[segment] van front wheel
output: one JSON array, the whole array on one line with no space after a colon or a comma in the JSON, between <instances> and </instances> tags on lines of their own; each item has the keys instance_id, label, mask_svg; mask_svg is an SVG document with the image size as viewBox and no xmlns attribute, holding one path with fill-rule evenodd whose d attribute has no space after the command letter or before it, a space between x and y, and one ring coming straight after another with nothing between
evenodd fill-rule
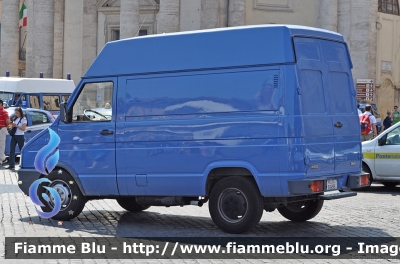
<instances>
[{"instance_id":1,"label":"van front wheel","mask_svg":"<svg viewBox=\"0 0 400 264\"><path fill-rule=\"evenodd\" d=\"M209 212L215 224L225 232L238 234L243 233L251 229L258 224L262 216L264 206L262 197L256 184L251 179L235 176L234 176L221 179L211 190L209 201Z\"/></svg>"},{"instance_id":2,"label":"van front wheel","mask_svg":"<svg viewBox=\"0 0 400 264\"><path fill-rule=\"evenodd\" d=\"M72 219L79 215L82 211L86 203L87 199L82 193L79 188L73 177L66 171L62 169L55 169L46 177L52 182L49 184L45 184L49 187L53 189L57 192L61 202L61 209L56 215L50 218L56 220L61 220L63 221ZM44 205L41 208L43 212L53 212L55 198L51 194L48 189L42 187L39 188L37 193L39 198ZM43 194L49 198L47 201L43 198Z\"/></svg>"},{"instance_id":3,"label":"van front wheel","mask_svg":"<svg viewBox=\"0 0 400 264\"><path fill-rule=\"evenodd\" d=\"M143 206L137 203L135 197L131 197L133 198L122 198L116 199L117 202L121 207L130 212L140 212L149 208L151 206Z\"/></svg>"},{"instance_id":4,"label":"van front wheel","mask_svg":"<svg viewBox=\"0 0 400 264\"><path fill-rule=\"evenodd\" d=\"M313 218L321 211L324 201L323 200L319 200L313 201L314 200L310 200L306 201L303 201L290 203L283 207L278 208L279 213L284 217L289 220L296 222L303 222L309 220Z\"/></svg>"}]
</instances>

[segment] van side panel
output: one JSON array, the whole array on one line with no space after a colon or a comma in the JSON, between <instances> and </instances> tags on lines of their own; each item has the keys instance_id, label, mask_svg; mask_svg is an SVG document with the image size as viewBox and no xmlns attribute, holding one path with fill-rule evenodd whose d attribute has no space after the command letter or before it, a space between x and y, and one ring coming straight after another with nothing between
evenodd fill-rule
<instances>
[{"instance_id":1,"label":"van side panel","mask_svg":"<svg viewBox=\"0 0 400 264\"><path fill-rule=\"evenodd\" d=\"M280 124L279 128L280 142L279 144L280 148L279 156L282 157L280 161L280 177L282 194L286 195L290 195L288 189L288 180L301 179L305 177L305 166L303 141L302 118L300 111L300 97L298 89L299 87L297 75L296 65L285 65L281 67L281 73L285 83L284 84L283 96L284 100L284 114L280 116Z\"/></svg>"},{"instance_id":2,"label":"van side panel","mask_svg":"<svg viewBox=\"0 0 400 264\"><path fill-rule=\"evenodd\" d=\"M105 76L116 76L149 73L184 71L199 69L211 69L237 67L256 65L267 65L287 63L295 63L294 54L291 40L292 36L289 28L285 26L261 26L231 28L179 33L165 35L161 34L122 40L107 43L86 73L84 77Z\"/></svg>"},{"instance_id":3,"label":"van side panel","mask_svg":"<svg viewBox=\"0 0 400 264\"><path fill-rule=\"evenodd\" d=\"M120 77L119 100L124 100L124 109L119 108L125 115L124 125L116 124L121 128L117 135L117 160L119 169L117 179L121 195L153 195L196 196L205 194L205 184L209 172L212 168L244 166L254 173L262 194L266 196L275 196L280 195L279 163L279 129L280 111L283 107L282 88L280 84L281 77L279 68L264 67L238 70L211 71L199 73L193 73L128 77ZM143 182L143 177L148 180Z\"/></svg>"}]
</instances>

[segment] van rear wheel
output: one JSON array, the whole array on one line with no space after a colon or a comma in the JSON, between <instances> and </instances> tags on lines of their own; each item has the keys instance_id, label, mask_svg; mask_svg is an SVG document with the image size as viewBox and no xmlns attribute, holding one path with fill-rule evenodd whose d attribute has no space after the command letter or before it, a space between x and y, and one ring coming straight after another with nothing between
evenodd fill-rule
<instances>
[{"instance_id":1,"label":"van rear wheel","mask_svg":"<svg viewBox=\"0 0 400 264\"><path fill-rule=\"evenodd\" d=\"M120 198L116 199L117 202L121 207L130 212L140 212L149 208L151 207L149 206L143 206L137 203L135 197L130 197L132 198Z\"/></svg>"},{"instance_id":2,"label":"van rear wheel","mask_svg":"<svg viewBox=\"0 0 400 264\"><path fill-rule=\"evenodd\" d=\"M303 201L290 203L283 207L278 208L279 213L284 217L289 220L296 222L303 222L309 220L313 218L321 211L324 201L322 200L309 200L307 201Z\"/></svg>"},{"instance_id":3,"label":"van rear wheel","mask_svg":"<svg viewBox=\"0 0 400 264\"><path fill-rule=\"evenodd\" d=\"M221 179L211 190L209 201L209 212L215 224L225 232L238 234L243 233L255 227L259 222L262 216L264 206L262 197L256 184L251 179L235 176L234 176Z\"/></svg>"}]
</instances>

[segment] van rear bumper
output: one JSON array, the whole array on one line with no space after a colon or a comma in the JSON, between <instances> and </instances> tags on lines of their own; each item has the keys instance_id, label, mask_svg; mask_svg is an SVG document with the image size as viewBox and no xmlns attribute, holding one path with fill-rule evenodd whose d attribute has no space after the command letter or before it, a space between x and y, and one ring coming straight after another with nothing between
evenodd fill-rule
<instances>
[{"instance_id":1,"label":"van rear bumper","mask_svg":"<svg viewBox=\"0 0 400 264\"><path fill-rule=\"evenodd\" d=\"M295 195L299 195L320 193L330 191L348 189L354 189L358 188L363 187L361 177L369 174L366 173L359 173L357 174L348 174L347 180L344 185L343 178L345 176L338 175L334 175L325 177L305 179L301 180L289 180L288 185L290 194ZM311 184L316 181L323 181L323 189L318 191L318 192L314 192L311 188ZM337 180L338 185L338 189L327 190L327 180ZM342 185L339 184L342 183Z\"/></svg>"},{"instance_id":2,"label":"van rear bumper","mask_svg":"<svg viewBox=\"0 0 400 264\"><path fill-rule=\"evenodd\" d=\"M41 174L37 171L34 169L19 169L18 172L18 184L19 188L23 191L25 195L29 196L29 189L33 182L39 178Z\"/></svg>"}]
</instances>

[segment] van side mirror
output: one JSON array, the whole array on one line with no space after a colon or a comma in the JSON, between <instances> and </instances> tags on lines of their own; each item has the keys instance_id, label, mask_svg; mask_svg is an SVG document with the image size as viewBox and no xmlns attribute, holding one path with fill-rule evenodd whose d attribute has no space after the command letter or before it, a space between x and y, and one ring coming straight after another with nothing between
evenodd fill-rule
<instances>
[{"instance_id":1,"label":"van side mirror","mask_svg":"<svg viewBox=\"0 0 400 264\"><path fill-rule=\"evenodd\" d=\"M386 145L386 141L387 135L384 136L378 139L378 144L379 146L383 146Z\"/></svg>"},{"instance_id":2,"label":"van side mirror","mask_svg":"<svg viewBox=\"0 0 400 264\"><path fill-rule=\"evenodd\" d=\"M60 120L65 123L69 123L68 116L67 104L64 102L60 104Z\"/></svg>"}]
</instances>

